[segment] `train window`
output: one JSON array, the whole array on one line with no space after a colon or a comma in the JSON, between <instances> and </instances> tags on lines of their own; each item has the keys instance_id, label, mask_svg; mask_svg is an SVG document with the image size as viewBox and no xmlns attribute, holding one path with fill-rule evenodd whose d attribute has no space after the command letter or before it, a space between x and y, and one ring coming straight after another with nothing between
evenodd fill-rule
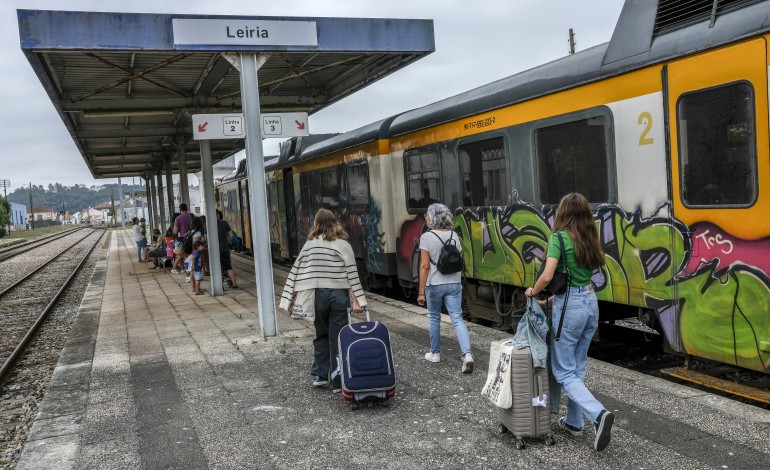
<instances>
[{"instance_id":1,"label":"train window","mask_svg":"<svg viewBox=\"0 0 770 470\"><path fill-rule=\"evenodd\" d=\"M406 171L407 208L410 213L419 212L424 212L430 204L441 201L439 156L438 149L434 146L406 151L404 156Z\"/></svg>"},{"instance_id":2,"label":"train window","mask_svg":"<svg viewBox=\"0 0 770 470\"><path fill-rule=\"evenodd\" d=\"M753 89L750 83L740 82L732 84L685 94L679 100L677 107L681 198L686 206L745 206L753 204L757 196L757 167Z\"/></svg>"},{"instance_id":3,"label":"train window","mask_svg":"<svg viewBox=\"0 0 770 470\"><path fill-rule=\"evenodd\" d=\"M368 166L366 163L346 167L346 174L349 202L349 207L352 209L365 211L369 209L369 200L370 196L369 191Z\"/></svg>"},{"instance_id":4,"label":"train window","mask_svg":"<svg viewBox=\"0 0 770 470\"><path fill-rule=\"evenodd\" d=\"M300 199L301 205L300 209L308 216L314 214L316 207L313 196L315 189L313 183L314 177L314 173L300 173Z\"/></svg>"},{"instance_id":5,"label":"train window","mask_svg":"<svg viewBox=\"0 0 770 470\"><path fill-rule=\"evenodd\" d=\"M321 187L321 202L323 206L328 208L330 207L334 208L339 206L339 199L340 191L338 170L335 168L320 173Z\"/></svg>"},{"instance_id":6,"label":"train window","mask_svg":"<svg viewBox=\"0 0 770 470\"><path fill-rule=\"evenodd\" d=\"M482 206L505 205L510 191L508 178L506 172L506 156L503 137L496 138L464 144L459 146L460 165L463 182L463 206Z\"/></svg>"},{"instance_id":7,"label":"train window","mask_svg":"<svg viewBox=\"0 0 770 470\"><path fill-rule=\"evenodd\" d=\"M573 192L578 192L586 196L589 202L594 203L608 202L610 198L610 163L606 137L608 129L608 119L604 116L596 116L588 118L537 129L535 135L540 202L544 204L558 204L563 195Z\"/></svg>"}]
</instances>

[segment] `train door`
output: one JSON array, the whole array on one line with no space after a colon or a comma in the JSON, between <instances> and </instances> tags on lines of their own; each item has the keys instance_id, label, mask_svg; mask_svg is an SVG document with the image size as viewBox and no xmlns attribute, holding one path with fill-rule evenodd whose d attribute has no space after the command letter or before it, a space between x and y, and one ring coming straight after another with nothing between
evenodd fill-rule
<instances>
[{"instance_id":1,"label":"train door","mask_svg":"<svg viewBox=\"0 0 770 470\"><path fill-rule=\"evenodd\" d=\"M293 172L291 168L284 170L283 179L283 184L286 221L289 255L292 256L299 252L297 245L297 232L295 220L295 204L294 189Z\"/></svg>"},{"instance_id":2,"label":"train door","mask_svg":"<svg viewBox=\"0 0 770 470\"><path fill-rule=\"evenodd\" d=\"M683 223L681 237L674 241L675 259L680 260L674 291L681 345L687 353L763 371L770 362L770 301L770 166L768 136L767 42L760 38L668 63L665 73L670 149L672 217Z\"/></svg>"}]
</instances>

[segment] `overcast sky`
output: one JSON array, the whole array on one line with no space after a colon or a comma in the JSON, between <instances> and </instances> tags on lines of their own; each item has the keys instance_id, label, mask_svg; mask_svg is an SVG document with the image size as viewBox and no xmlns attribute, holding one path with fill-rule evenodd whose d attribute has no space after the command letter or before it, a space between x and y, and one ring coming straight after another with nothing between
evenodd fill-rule
<instances>
[{"instance_id":1,"label":"overcast sky","mask_svg":"<svg viewBox=\"0 0 770 470\"><path fill-rule=\"evenodd\" d=\"M0 72L0 137L0 179L9 179L14 189L22 185L60 183L66 186L77 184L101 184L117 180L94 180L29 63L20 50L16 8L30 9L231 15L306 16L395 18L433 19L436 48L434 53L311 116L309 124L311 133L344 132L409 109L422 106L567 55L569 27L575 30L578 51L609 41L624 0L386 0L287 0L275 1L231 0L227 1L169 0L98 1L78 0L2 0L0 8L0 42L2 65ZM275 141L266 141L265 155L279 153Z\"/></svg>"}]
</instances>

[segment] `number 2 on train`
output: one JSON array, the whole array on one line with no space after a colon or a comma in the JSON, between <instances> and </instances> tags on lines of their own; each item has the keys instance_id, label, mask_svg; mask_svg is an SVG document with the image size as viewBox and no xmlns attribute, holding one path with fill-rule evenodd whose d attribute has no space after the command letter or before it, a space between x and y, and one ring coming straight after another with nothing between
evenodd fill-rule
<instances>
[{"instance_id":1,"label":"number 2 on train","mask_svg":"<svg viewBox=\"0 0 770 470\"><path fill-rule=\"evenodd\" d=\"M639 139L639 145L646 145L654 143L654 139L648 136L652 128L652 117L650 113L645 111L640 114L638 118L638 125L645 125Z\"/></svg>"}]
</instances>

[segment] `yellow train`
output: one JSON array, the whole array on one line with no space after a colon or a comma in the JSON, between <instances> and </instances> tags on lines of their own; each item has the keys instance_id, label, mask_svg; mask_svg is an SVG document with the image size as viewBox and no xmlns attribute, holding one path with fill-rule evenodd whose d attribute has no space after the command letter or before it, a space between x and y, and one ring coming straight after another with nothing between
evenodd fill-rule
<instances>
[{"instance_id":1,"label":"yellow train","mask_svg":"<svg viewBox=\"0 0 770 470\"><path fill-rule=\"evenodd\" d=\"M543 255L556 205L562 195L575 190L588 196L608 261L593 277L603 318L635 315L662 333L670 350L766 372L770 366L770 145L768 141L768 49L770 1L722 0L715 2L660 1L627 1L610 42L449 98L297 149L297 139L284 145L288 150L266 168L274 256L289 259L299 251L314 211L323 206L337 212L347 227L369 287L399 285L407 289L417 285L418 239L424 229L423 214L429 202L440 201L455 211L455 229L461 237L466 264L464 283L468 313L509 327L510 311L523 303L523 288L532 285Z\"/></svg>"}]
</instances>

